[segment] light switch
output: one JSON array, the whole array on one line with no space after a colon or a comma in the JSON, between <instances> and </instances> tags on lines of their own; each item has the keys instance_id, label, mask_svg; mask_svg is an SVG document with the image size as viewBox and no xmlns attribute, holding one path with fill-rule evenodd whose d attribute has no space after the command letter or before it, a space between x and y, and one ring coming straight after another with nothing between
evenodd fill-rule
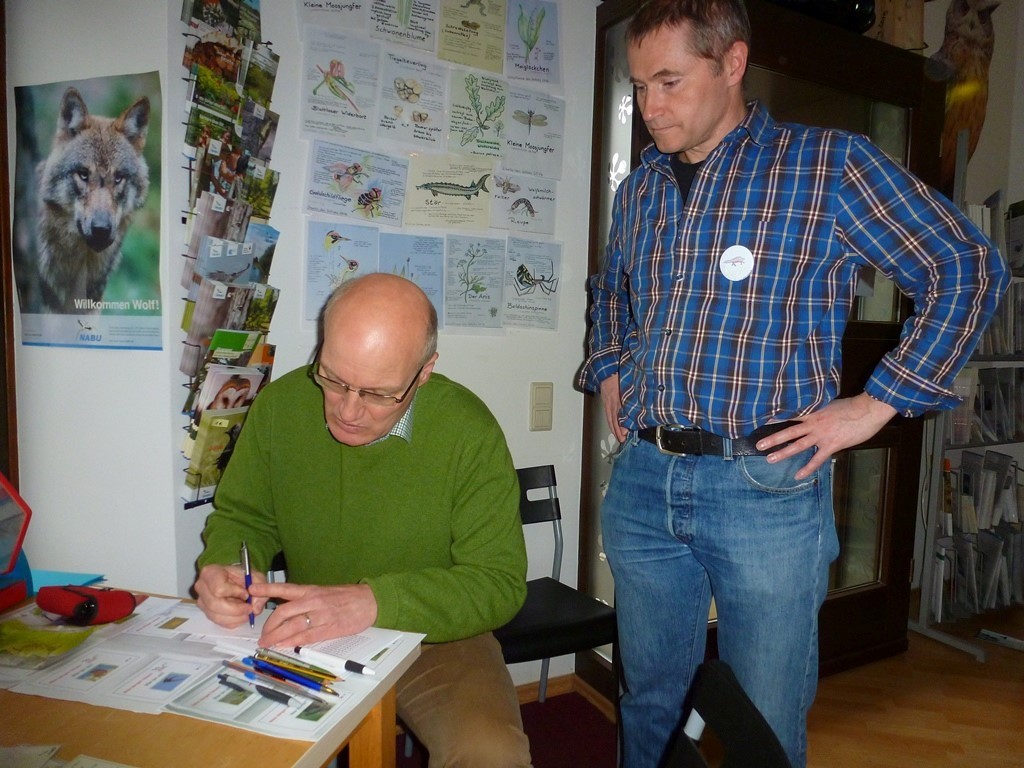
<instances>
[{"instance_id":1,"label":"light switch","mask_svg":"<svg viewBox=\"0 0 1024 768\"><path fill-rule=\"evenodd\" d=\"M553 382L532 382L530 386L530 414L529 427L530 431L548 431L552 429L553 413Z\"/></svg>"}]
</instances>

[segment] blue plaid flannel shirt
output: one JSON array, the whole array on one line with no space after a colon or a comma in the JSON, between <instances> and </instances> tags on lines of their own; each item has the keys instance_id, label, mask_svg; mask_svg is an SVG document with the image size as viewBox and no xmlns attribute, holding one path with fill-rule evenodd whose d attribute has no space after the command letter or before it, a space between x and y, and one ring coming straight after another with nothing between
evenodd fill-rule
<instances>
[{"instance_id":1,"label":"blue plaid flannel shirt","mask_svg":"<svg viewBox=\"0 0 1024 768\"><path fill-rule=\"evenodd\" d=\"M651 145L616 192L605 263L590 280L592 322L586 358L577 383L593 392L607 376L619 373L625 426L631 430L663 424L694 425L727 437L742 437L768 421L806 415L836 398L840 381L841 341L853 302L858 270L867 264L878 269L915 302L915 313L904 326L899 344L879 362L864 390L908 417L957 405L952 381L970 355L1010 281L1004 259L967 217L862 136L840 131L775 122L762 106L752 101L747 118L712 151L694 179L688 201L680 196L668 158ZM719 268L720 254L733 245L744 245L754 257L752 274L738 281L728 280Z\"/></svg>"}]
</instances>

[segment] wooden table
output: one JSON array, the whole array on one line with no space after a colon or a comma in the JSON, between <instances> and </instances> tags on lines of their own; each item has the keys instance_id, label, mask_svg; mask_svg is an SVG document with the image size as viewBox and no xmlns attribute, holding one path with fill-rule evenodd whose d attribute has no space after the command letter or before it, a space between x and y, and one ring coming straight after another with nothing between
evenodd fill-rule
<instances>
[{"instance_id":1,"label":"wooden table","mask_svg":"<svg viewBox=\"0 0 1024 768\"><path fill-rule=\"evenodd\" d=\"M234 768L277 767L320 768L328 764L348 744L350 768L385 768L395 766L396 724L395 685L420 652L417 646L393 671L381 679L364 700L317 742L280 739L221 724L169 713L152 715L0 690L0 746L62 744L58 757L68 761L81 754L143 768Z\"/></svg>"}]
</instances>

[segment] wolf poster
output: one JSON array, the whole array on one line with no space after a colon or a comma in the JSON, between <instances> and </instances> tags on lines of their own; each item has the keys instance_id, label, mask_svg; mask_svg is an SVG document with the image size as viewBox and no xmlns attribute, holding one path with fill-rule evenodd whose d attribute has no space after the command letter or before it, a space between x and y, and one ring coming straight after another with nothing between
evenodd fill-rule
<instances>
[{"instance_id":1,"label":"wolf poster","mask_svg":"<svg viewBox=\"0 0 1024 768\"><path fill-rule=\"evenodd\" d=\"M14 222L14 270L22 321L22 343L30 345L147 349L161 349L160 230L160 171L162 110L158 72L15 87L17 153L15 167Z\"/></svg>"}]
</instances>

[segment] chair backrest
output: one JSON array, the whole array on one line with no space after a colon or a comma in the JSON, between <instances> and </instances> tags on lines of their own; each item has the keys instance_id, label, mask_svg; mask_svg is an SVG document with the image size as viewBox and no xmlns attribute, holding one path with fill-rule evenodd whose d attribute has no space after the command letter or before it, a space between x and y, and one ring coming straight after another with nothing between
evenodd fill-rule
<instances>
[{"instance_id":1,"label":"chair backrest","mask_svg":"<svg viewBox=\"0 0 1024 768\"><path fill-rule=\"evenodd\" d=\"M552 522L555 545L551 578L559 581L563 549L563 537L561 523L561 516L554 465L542 465L517 469L520 488L520 514L523 525L547 522ZM530 491L545 490L546 494L535 494L531 498Z\"/></svg>"},{"instance_id":2,"label":"chair backrest","mask_svg":"<svg viewBox=\"0 0 1024 768\"><path fill-rule=\"evenodd\" d=\"M690 694L691 713L684 726L680 730L664 764L664 768L695 768L707 765L695 744L700 738L706 724L716 736L725 753L719 765L723 768L746 768L751 765L760 768L790 768L791 764L774 732L743 689L729 665L722 660L714 659L705 662L698 668Z\"/></svg>"}]
</instances>

